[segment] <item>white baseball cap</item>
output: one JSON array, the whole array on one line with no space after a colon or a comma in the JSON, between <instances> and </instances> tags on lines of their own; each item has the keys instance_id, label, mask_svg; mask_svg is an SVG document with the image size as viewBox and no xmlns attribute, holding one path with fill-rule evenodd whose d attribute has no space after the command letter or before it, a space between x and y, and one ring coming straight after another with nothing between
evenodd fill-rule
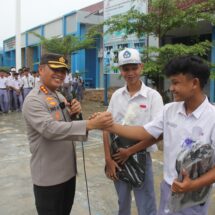
<instances>
[{"instance_id":1,"label":"white baseball cap","mask_svg":"<svg viewBox=\"0 0 215 215\"><path fill-rule=\"evenodd\" d=\"M12 72L16 72L16 68L13 67L13 69L12 67L10 71Z\"/></svg>"},{"instance_id":2,"label":"white baseball cap","mask_svg":"<svg viewBox=\"0 0 215 215\"><path fill-rule=\"evenodd\" d=\"M142 63L141 60L139 51L135 49L131 48L127 48L119 52L118 59L118 66L120 66L128 64L140 64Z\"/></svg>"}]
</instances>

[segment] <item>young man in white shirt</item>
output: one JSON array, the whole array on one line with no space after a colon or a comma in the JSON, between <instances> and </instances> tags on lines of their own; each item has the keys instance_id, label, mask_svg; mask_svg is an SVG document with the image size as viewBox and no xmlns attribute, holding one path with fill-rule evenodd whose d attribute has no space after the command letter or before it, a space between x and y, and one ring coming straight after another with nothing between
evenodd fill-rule
<instances>
[{"instance_id":1,"label":"young man in white shirt","mask_svg":"<svg viewBox=\"0 0 215 215\"><path fill-rule=\"evenodd\" d=\"M23 94L24 100L25 98L32 89L34 84L34 80L33 76L30 75L29 68L23 68L23 72L24 76L22 77L23 85Z\"/></svg>"},{"instance_id":2,"label":"young man in white shirt","mask_svg":"<svg viewBox=\"0 0 215 215\"><path fill-rule=\"evenodd\" d=\"M14 73L14 78L11 83L11 84L10 88L11 87L13 91L13 96L15 109L16 111L20 111L22 110L23 100L23 96L21 91L23 86L23 82L22 81L20 77L19 79L19 73L14 72L16 73Z\"/></svg>"},{"instance_id":3,"label":"young man in white shirt","mask_svg":"<svg viewBox=\"0 0 215 215\"><path fill-rule=\"evenodd\" d=\"M177 193L183 193L198 190L215 182L215 167L196 179L190 179L188 173L184 172L182 182L177 181L177 173L175 168L175 164L177 156L180 152L188 134L192 134L194 131L198 130L203 143L211 144L214 149L215 147L215 107L209 103L206 95L204 94L203 89L209 79L210 71L207 65L200 58L192 56L182 56L174 59L167 64L165 71L171 82L170 90L173 94L175 102L165 105L159 116L156 119L142 127L134 126L123 126L115 124L109 131L128 138L132 138L142 140L142 142L122 151L117 154L117 158L120 160L125 160L132 154L153 144L159 136L163 134L164 148L164 179L161 184L160 207L157 215L208 215L208 201L202 205L198 205L183 209L177 213L167 213L165 210L171 190Z\"/></svg>"},{"instance_id":4,"label":"young man in white shirt","mask_svg":"<svg viewBox=\"0 0 215 215\"><path fill-rule=\"evenodd\" d=\"M33 88L37 87L39 85L40 79L38 71L32 71L32 75L34 79L33 86Z\"/></svg>"},{"instance_id":5,"label":"young man in white shirt","mask_svg":"<svg viewBox=\"0 0 215 215\"><path fill-rule=\"evenodd\" d=\"M130 122L134 125L142 125L147 123L154 119L163 106L162 96L156 91L146 86L140 79L143 67L139 52L135 49L127 48L119 53L119 68L122 76L126 82L125 86L115 91L111 98L108 111L112 113L113 117L115 123L123 124L128 109L133 109L132 118ZM156 206L156 202L154 188L154 184L152 168L152 162L150 152L157 150L157 146L154 146L147 148L146 156L145 177L143 185L140 187L135 187L130 184L119 179L116 174L116 170L120 164L115 161L111 156L109 132L104 131L103 135L105 152L106 168L106 173L107 177L113 180L118 196L118 200L119 208L118 215L131 215L131 191L133 190L136 202L138 213L138 215L156 215L157 211Z\"/></svg>"},{"instance_id":6,"label":"young man in white shirt","mask_svg":"<svg viewBox=\"0 0 215 215\"><path fill-rule=\"evenodd\" d=\"M9 109L9 98L7 88L8 90L8 80L6 76L6 71L2 70L0 70L0 103L1 111L4 113L8 113Z\"/></svg>"}]
</instances>

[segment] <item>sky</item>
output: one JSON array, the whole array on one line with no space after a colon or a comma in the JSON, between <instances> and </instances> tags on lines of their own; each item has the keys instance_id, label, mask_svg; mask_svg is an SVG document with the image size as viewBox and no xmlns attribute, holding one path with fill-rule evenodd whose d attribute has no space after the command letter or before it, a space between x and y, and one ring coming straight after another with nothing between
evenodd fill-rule
<instances>
[{"instance_id":1,"label":"sky","mask_svg":"<svg viewBox=\"0 0 215 215\"><path fill-rule=\"evenodd\" d=\"M21 0L21 32L25 31L32 28L45 23L54 19L62 16L72 11L77 10L90 5L102 1L100 0ZM16 0L1 0L0 15L0 47L3 47L3 40L11 37L15 35L16 4Z\"/></svg>"}]
</instances>

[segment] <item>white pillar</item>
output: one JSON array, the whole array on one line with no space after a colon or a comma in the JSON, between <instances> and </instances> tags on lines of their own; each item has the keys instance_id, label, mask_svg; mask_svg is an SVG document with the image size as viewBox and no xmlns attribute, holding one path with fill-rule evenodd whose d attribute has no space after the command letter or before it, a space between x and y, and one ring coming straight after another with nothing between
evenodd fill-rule
<instances>
[{"instance_id":1,"label":"white pillar","mask_svg":"<svg viewBox=\"0 0 215 215\"><path fill-rule=\"evenodd\" d=\"M15 20L16 26L16 69L17 71L20 67L21 69L21 0L16 0L16 18L15 16L16 22Z\"/></svg>"}]
</instances>

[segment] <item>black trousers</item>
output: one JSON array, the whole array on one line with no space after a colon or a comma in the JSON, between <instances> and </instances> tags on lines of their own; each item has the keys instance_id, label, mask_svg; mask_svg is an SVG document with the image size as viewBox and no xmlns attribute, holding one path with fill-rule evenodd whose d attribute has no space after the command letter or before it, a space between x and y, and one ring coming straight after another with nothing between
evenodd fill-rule
<instances>
[{"instance_id":1,"label":"black trousers","mask_svg":"<svg viewBox=\"0 0 215 215\"><path fill-rule=\"evenodd\" d=\"M58 185L50 186L45 186L45 187L34 185L34 191L36 208L39 215L69 215L74 201L76 182L76 177L74 177L68 181Z\"/></svg>"}]
</instances>

